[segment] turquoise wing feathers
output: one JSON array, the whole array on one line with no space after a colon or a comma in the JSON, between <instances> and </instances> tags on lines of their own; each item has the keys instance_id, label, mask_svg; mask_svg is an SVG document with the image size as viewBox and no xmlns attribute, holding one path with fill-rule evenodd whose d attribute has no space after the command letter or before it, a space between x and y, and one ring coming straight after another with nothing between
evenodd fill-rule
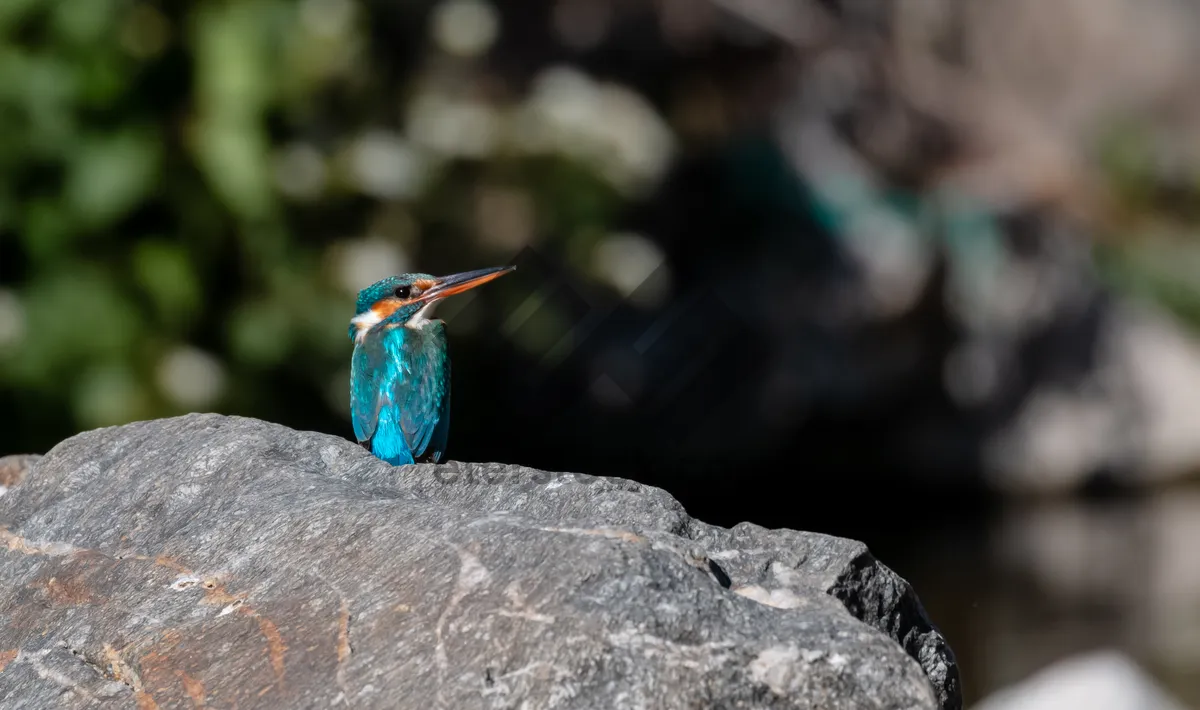
<instances>
[{"instance_id":1,"label":"turquoise wing feathers","mask_svg":"<svg viewBox=\"0 0 1200 710\"><path fill-rule=\"evenodd\" d=\"M394 465L410 463L427 455L436 462L444 452L448 429L449 384L448 361L440 341L441 331L425 335L400 327L369 335L356 345L352 360L351 395L352 422L358 441L369 444L373 453Z\"/></svg>"},{"instance_id":2,"label":"turquoise wing feathers","mask_svg":"<svg viewBox=\"0 0 1200 710\"><path fill-rule=\"evenodd\" d=\"M371 338L355 344L351 364L351 417L356 439L360 442L369 442L374 435L378 419L381 400L378 395L380 391L377 375L382 373L382 355L378 339Z\"/></svg>"},{"instance_id":3,"label":"turquoise wing feathers","mask_svg":"<svg viewBox=\"0 0 1200 710\"><path fill-rule=\"evenodd\" d=\"M448 438L450 415L450 403L451 397L450 386L451 380L450 361L447 356L444 364L445 372L444 380L445 386L442 396L439 418L430 440L428 450L434 462L440 461L446 450Z\"/></svg>"},{"instance_id":4,"label":"turquoise wing feathers","mask_svg":"<svg viewBox=\"0 0 1200 710\"><path fill-rule=\"evenodd\" d=\"M433 436L442 418L442 403L447 399L449 384L445 366L447 361L444 350L425 346L429 338L411 338L405 340L420 341L409 348L410 354L403 360L408 366L405 377L396 381L393 386L393 401L400 405L400 426L414 458L418 458L426 454Z\"/></svg>"}]
</instances>

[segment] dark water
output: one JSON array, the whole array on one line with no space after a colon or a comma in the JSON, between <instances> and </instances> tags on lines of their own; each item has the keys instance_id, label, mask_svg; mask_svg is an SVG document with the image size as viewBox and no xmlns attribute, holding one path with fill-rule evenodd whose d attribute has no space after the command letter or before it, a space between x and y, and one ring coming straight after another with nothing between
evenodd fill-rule
<instances>
[{"instance_id":1,"label":"dark water","mask_svg":"<svg viewBox=\"0 0 1200 710\"><path fill-rule=\"evenodd\" d=\"M977 520L871 542L877 555L913 584L933 621L942 629L959 660L967 705L1066 656L1095 649L1114 649L1127 653L1177 698L1191 707L1200 707L1200 489L1162 491L1141 498L1099 502L1063 501L1007 507Z\"/></svg>"}]
</instances>

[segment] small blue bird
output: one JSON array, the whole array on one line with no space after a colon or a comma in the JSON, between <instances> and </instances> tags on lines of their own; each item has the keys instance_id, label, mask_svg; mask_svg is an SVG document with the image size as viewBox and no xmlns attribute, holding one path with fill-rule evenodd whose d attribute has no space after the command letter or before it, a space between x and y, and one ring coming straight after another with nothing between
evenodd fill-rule
<instances>
[{"instance_id":1,"label":"small blue bird","mask_svg":"<svg viewBox=\"0 0 1200 710\"><path fill-rule=\"evenodd\" d=\"M449 430L450 364L443 321L429 318L435 305L444 298L474 288L515 269L507 265L437 278L426 274L405 274L386 278L360 291L348 334L355 344L351 368L351 414L356 439L376 456L394 465L439 461L445 450Z\"/></svg>"}]
</instances>

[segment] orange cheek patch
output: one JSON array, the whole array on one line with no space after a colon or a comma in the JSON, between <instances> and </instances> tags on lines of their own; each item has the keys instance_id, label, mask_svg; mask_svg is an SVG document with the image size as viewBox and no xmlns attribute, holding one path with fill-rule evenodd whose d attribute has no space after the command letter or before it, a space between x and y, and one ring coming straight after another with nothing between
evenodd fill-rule
<instances>
[{"instance_id":1,"label":"orange cheek patch","mask_svg":"<svg viewBox=\"0 0 1200 710\"><path fill-rule=\"evenodd\" d=\"M404 305L405 302L395 298L388 298L379 301L371 306L371 310L382 320L387 318Z\"/></svg>"},{"instance_id":2,"label":"orange cheek patch","mask_svg":"<svg viewBox=\"0 0 1200 710\"><path fill-rule=\"evenodd\" d=\"M372 305L371 310L377 315L380 320L384 320L389 317L402 307L418 302L419 299L414 299L404 300L392 297L383 299Z\"/></svg>"}]
</instances>

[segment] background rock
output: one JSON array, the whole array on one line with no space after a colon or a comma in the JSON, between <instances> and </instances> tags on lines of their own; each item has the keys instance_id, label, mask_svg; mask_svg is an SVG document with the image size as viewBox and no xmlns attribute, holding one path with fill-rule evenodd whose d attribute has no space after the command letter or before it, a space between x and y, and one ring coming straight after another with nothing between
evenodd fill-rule
<instances>
[{"instance_id":1,"label":"background rock","mask_svg":"<svg viewBox=\"0 0 1200 710\"><path fill-rule=\"evenodd\" d=\"M1066 500L1005 511L991 526L987 551L979 554L994 559L996 567L977 573L987 579L986 589L965 593L984 639L974 649L983 651L973 665L979 676L972 680L975 687L1003 688L1065 658L1082 657L1096 649L1118 649L1192 707L1200 703L1193 678L1200 665L1200 617L1196 613L1200 590L1200 557L1193 552L1200 535L1200 489L1162 489L1129 502L1117 500L1076 501ZM1022 654L1010 655L989 649L1022 648ZM942 558L933 564L949 565L953 562ZM960 658L969 652L956 644Z\"/></svg>"},{"instance_id":2,"label":"background rock","mask_svg":"<svg viewBox=\"0 0 1200 710\"><path fill-rule=\"evenodd\" d=\"M954 658L906 583L870 556L863 544L821 535L741 525L727 531L692 520L666 492L634 483L493 464L421 466L398 472L345 440L240 418L193 415L84 433L58 445L0 505L4 562L0 572L0 705L19 708L237 703L238 707L396 706L509 707L526 700L537 707L958 708L961 704Z\"/></svg>"},{"instance_id":3,"label":"background rock","mask_svg":"<svg viewBox=\"0 0 1200 710\"><path fill-rule=\"evenodd\" d=\"M1090 710L1185 710L1184 706L1159 688L1157 683L1124 654L1113 651L1101 651L1065 659L1049 666L1016 686L999 691L975 706L975 710L1056 710L1062 708L1086 708Z\"/></svg>"}]
</instances>

